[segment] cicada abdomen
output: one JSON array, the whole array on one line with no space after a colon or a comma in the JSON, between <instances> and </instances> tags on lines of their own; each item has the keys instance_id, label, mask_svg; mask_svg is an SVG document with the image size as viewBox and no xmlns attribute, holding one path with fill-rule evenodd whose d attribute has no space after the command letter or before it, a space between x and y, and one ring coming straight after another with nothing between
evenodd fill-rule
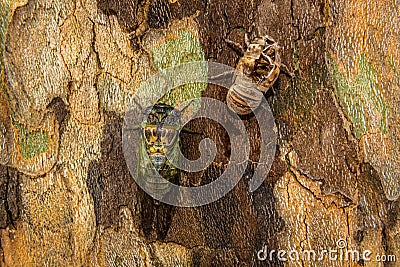
<instances>
[{"instance_id":1,"label":"cicada abdomen","mask_svg":"<svg viewBox=\"0 0 400 267\"><path fill-rule=\"evenodd\" d=\"M146 109L147 117L141 126L140 141L140 146L138 164L138 177L146 192L156 199L161 200L167 195L170 190L170 186L167 181L174 183L178 183L181 175L180 170L173 165L172 162L179 162L179 153L180 146L179 131L181 127L180 112L167 104L157 104Z\"/></svg>"},{"instance_id":2,"label":"cicada abdomen","mask_svg":"<svg viewBox=\"0 0 400 267\"><path fill-rule=\"evenodd\" d=\"M280 48L275 40L266 35L267 36L254 38L251 43L246 45L248 46L245 52L240 45L228 40L226 41L233 46L243 54L236 67L238 73L234 77L234 81L227 94L227 103L230 109L240 115L245 115L250 113L260 105L264 94L270 89L277 79L280 73L281 68L284 67L287 71L287 67L281 63L281 59L279 53Z\"/></svg>"}]
</instances>

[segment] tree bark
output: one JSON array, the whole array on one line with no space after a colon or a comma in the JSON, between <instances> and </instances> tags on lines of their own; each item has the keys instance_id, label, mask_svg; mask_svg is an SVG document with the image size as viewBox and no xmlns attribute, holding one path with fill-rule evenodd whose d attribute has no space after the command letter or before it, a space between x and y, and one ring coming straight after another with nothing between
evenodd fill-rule
<instances>
[{"instance_id":1,"label":"tree bark","mask_svg":"<svg viewBox=\"0 0 400 267\"><path fill-rule=\"evenodd\" d=\"M391 257L384 264L374 261L377 255L393 255L399 260L400 137L399 44L400 10L397 1L349 1L257 0L253 1L165 0L122 1L88 0L5 0L0 5L1 22L0 41L1 62L0 119L0 266L397 266ZM282 61L296 74L293 78L282 74L266 96L274 115L278 134L276 155L271 170L259 189L249 192L249 179L254 173L259 158L261 137L258 120L252 115L241 117L250 141L250 160L244 176L234 189L218 201L197 208L181 208L156 203L136 185L124 159L122 133L124 115L140 85L163 69L186 62L204 60L213 61L235 67L240 56L224 41L228 39L244 45L246 31L253 37L268 34L280 44ZM198 144L204 136L211 138L218 148L214 163L201 173L184 173L181 182L195 187L217 180L229 162L231 144L228 134L216 121L198 118L188 124L189 129L204 135L182 135L182 150L189 159L199 158ZM225 101L227 90L214 85L197 84L184 87L182 91L162 99L170 104L176 104L190 98L209 97ZM302 250L320 251L339 248L341 240L348 250L371 251L371 259L331 260L326 255L322 261L301 259ZM262 248L270 250L299 251L300 260L279 260L276 254L261 261L257 255Z\"/></svg>"}]
</instances>

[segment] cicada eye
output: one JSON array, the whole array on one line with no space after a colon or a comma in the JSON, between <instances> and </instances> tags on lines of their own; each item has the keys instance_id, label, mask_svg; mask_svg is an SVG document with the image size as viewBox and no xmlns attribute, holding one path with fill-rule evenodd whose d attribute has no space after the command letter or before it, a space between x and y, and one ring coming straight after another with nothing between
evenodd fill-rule
<instances>
[{"instance_id":1,"label":"cicada eye","mask_svg":"<svg viewBox=\"0 0 400 267\"><path fill-rule=\"evenodd\" d=\"M178 130L172 127L163 127L161 130L161 139L162 143L166 145L167 146L173 145L175 141L178 134Z\"/></svg>"},{"instance_id":2,"label":"cicada eye","mask_svg":"<svg viewBox=\"0 0 400 267\"><path fill-rule=\"evenodd\" d=\"M170 116L172 115L168 116L165 120L163 124L166 125L171 126L175 126L179 125L179 118L174 116Z\"/></svg>"},{"instance_id":3,"label":"cicada eye","mask_svg":"<svg viewBox=\"0 0 400 267\"><path fill-rule=\"evenodd\" d=\"M179 126L180 124L180 115L179 111L175 110L173 110L164 118L163 123L164 125L175 126Z\"/></svg>"}]
</instances>

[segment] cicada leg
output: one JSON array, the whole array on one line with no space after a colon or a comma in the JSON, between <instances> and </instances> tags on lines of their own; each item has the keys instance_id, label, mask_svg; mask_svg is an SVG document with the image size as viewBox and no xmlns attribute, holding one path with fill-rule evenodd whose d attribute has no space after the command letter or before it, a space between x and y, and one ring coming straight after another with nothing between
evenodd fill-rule
<instances>
[{"instance_id":1,"label":"cicada leg","mask_svg":"<svg viewBox=\"0 0 400 267\"><path fill-rule=\"evenodd\" d=\"M225 43L226 41L238 55L242 57L244 55L245 51L243 47L244 46L242 46L238 43L228 39L224 39L225 41Z\"/></svg>"}]
</instances>

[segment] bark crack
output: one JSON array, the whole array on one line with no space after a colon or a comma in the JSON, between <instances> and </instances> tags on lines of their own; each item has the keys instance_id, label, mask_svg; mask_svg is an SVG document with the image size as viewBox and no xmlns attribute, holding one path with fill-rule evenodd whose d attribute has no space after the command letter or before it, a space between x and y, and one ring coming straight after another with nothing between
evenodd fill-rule
<instances>
[{"instance_id":1,"label":"bark crack","mask_svg":"<svg viewBox=\"0 0 400 267\"><path fill-rule=\"evenodd\" d=\"M346 201L345 202L349 202L350 203L344 206L341 206L337 203L335 201L331 201L329 205L326 205L324 200L324 196L322 194L322 197L317 195L314 191L302 183L298 178L298 174L299 174L306 177L307 179L311 179L313 181L315 180L306 173L304 173L301 169L294 167L290 161L289 156L289 155L291 151L290 151L285 155L285 159L287 163L289 172L300 186L305 190L308 192L327 209L331 207L340 208L345 207L349 207L353 205L352 200L350 199L345 195L340 192L336 192L331 195L337 196L338 200L342 199Z\"/></svg>"},{"instance_id":2,"label":"bark crack","mask_svg":"<svg viewBox=\"0 0 400 267\"><path fill-rule=\"evenodd\" d=\"M296 41L301 40L300 28L298 24L297 20L295 16L294 0L291 0L290 3L290 9L291 23L290 23L292 27L296 30L297 36L295 40Z\"/></svg>"},{"instance_id":3,"label":"bark crack","mask_svg":"<svg viewBox=\"0 0 400 267\"><path fill-rule=\"evenodd\" d=\"M16 226L14 222L19 217L18 202L17 200L18 196L18 183L15 183L15 188L12 188L15 190L14 194L15 194L14 198L15 203L14 203L16 210L17 214L13 216L13 213L11 209L9 201L10 193L10 188L11 178L9 170L9 167L7 167L7 171L6 172L7 178L5 194L5 209L8 217L7 222L7 226L11 225L13 229L16 229Z\"/></svg>"},{"instance_id":4,"label":"bark crack","mask_svg":"<svg viewBox=\"0 0 400 267\"><path fill-rule=\"evenodd\" d=\"M63 26L66 21L72 17L75 17L76 18L75 14L76 10L77 3L74 1L73 0L73 5L72 10L62 21L59 25L58 28L59 26L59 28ZM60 16L60 12L61 14L62 10L59 10L58 15L59 18Z\"/></svg>"}]
</instances>

